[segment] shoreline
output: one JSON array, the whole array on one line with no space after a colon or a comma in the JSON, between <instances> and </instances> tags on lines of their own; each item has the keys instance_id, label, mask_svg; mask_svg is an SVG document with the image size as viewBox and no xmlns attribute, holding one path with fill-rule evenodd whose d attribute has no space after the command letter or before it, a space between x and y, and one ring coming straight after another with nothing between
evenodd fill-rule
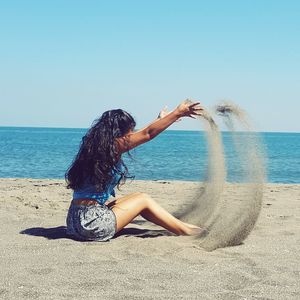
<instances>
[{"instance_id":1,"label":"shoreline","mask_svg":"<svg viewBox=\"0 0 300 300\"><path fill-rule=\"evenodd\" d=\"M204 181L187 180L167 179L134 179L132 182L159 182L159 183L163 182L174 183L178 182L181 183L198 183L203 184L206 182ZM61 178L44 178L16 177L0 177L0 181L10 180L13 181L25 180L34 181L52 181L65 182L65 180ZM262 184L266 186L269 185L284 185L282 186L289 185L300 185L300 181L299 183L294 183L274 182L265 182ZM226 181L225 184L232 185L247 184L247 182L232 182ZM129 181L126 181L125 185L130 184L131 180L127 180Z\"/></svg>"}]
</instances>

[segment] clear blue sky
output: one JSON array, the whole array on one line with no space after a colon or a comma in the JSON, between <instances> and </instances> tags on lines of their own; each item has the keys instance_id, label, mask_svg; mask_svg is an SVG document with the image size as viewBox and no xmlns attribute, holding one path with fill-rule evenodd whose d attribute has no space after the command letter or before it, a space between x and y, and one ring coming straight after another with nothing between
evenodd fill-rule
<instances>
[{"instance_id":1,"label":"clear blue sky","mask_svg":"<svg viewBox=\"0 0 300 300\"><path fill-rule=\"evenodd\" d=\"M94 119L107 109L122 108L132 113L140 127L153 120L164 105L173 108L182 100L188 97L200 100L208 108L218 100L226 98L235 101L248 111L262 131L300 131L300 14L300 1L267 1L263 0L241 1L193 1L159 0L145 1L138 0L102 1L54 0L18 1L0 1L0 99L1 103L0 126L88 127ZM191 119L173 125L172 129L197 129L200 125Z\"/></svg>"}]
</instances>

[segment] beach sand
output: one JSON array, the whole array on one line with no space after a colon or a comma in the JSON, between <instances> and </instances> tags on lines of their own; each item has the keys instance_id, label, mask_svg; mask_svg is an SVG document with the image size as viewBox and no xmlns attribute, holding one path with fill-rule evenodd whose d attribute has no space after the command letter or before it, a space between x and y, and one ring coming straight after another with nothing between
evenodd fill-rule
<instances>
[{"instance_id":1,"label":"beach sand","mask_svg":"<svg viewBox=\"0 0 300 300\"><path fill-rule=\"evenodd\" d=\"M300 185L284 184L266 184L264 191L263 207L255 227L244 243L238 246L223 248L208 252L201 248L194 238L172 235L163 229L140 218L130 224L115 238L108 242L80 242L68 238L65 233L65 218L71 197L71 191L66 189L64 180L4 179L0 179L1 258L0 273L0 299L204 299L300 299ZM137 191L148 193L171 213L183 208L191 201L200 184L193 182L171 181L134 181L125 185L116 195L120 196ZM232 201L238 201L238 190L235 184L226 184L225 189Z\"/></svg>"}]
</instances>

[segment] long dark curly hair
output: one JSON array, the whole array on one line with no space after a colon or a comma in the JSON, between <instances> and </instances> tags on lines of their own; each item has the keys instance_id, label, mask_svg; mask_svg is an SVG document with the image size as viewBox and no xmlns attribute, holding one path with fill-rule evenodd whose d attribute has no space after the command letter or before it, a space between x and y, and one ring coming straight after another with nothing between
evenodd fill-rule
<instances>
[{"instance_id":1,"label":"long dark curly hair","mask_svg":"<svg viewBox=\"0 0 300 300\"><path fill-rule=\"evenodd\" d=\"M78 152L74 160L65 175L67 187L76 190L81 188L86 183L93 184L98 192L105 190L107 184L112 180L114 171L121 176L117 184L119 189L121 184L123 184L127 178L134 178L128 174L128 169L122 159L115 140L116 138L123 137L136 126L136 122L130 114L123 110L119 109L115 109L104 112L100 118L94 121L91 127L83 138Z\"/></svg>"}]
</instances>

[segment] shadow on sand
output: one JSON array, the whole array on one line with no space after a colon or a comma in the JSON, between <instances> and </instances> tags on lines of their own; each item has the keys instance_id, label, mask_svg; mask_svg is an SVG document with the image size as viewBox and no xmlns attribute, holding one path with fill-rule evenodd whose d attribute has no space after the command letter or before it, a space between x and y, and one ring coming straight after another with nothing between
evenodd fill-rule
<instances>
[{"instance_id":1,"label":"shadow on sand","mask_svg":"<svg viewBox=\"0 0 300 300\"><path fill-rule=\"evenodd\" d=\"M20 234L24 234L33 236L37 236L44 237L50 240L61 239L65 239L80 240L71 236L66 233L66 226L61 226L57 227L47 228L39 227L35 227L26 229L21 231ZM161 236L168 236L173 234L165 230L153 230L133 228L124 228L117 233L112 239L122 236L135 236L141 238L153 238Z\"/></svg>"}]
</instances>

